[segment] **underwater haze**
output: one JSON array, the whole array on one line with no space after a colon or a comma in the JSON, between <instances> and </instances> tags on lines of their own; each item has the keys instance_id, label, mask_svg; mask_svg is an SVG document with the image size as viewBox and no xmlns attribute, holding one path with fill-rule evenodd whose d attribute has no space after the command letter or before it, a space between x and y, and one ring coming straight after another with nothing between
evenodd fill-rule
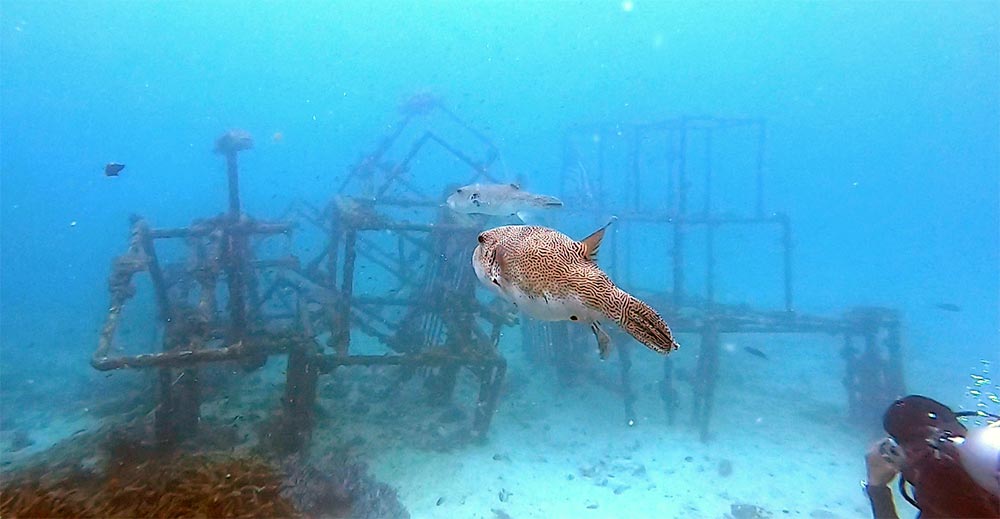
<instances>
[{"instance_id":1,"label":"underwater haze","mask_svg":"<svg viewBox=\"0 0 1000 519\"><path fill-rule=\"evenodd\" d=\"M672 238L667 228L628 219L627 214L662 215L676 200L665 182L674 173L655 157L643 163L644 188L629 183L629 125L689 117L764 121L765 139L725 133L712 140L716 205L700 216L754 215L755 146L761 145L764 213L789 215L793 308L786 308L780 235L737 226L718 236L715 296L721 305L839 319L853 309L886 308L899 312L904 392L927 395L955 409L1000 413L996 372L1000 362L1000 10L995 2L562 1L440 2L107 1L3 0L0 7L0 455L3 473L72 457L66 446L84 436L103 441L114 427L149 422L156 409L153 370L98 371L89 365L108 312L111 262L128 250L131 215L141 215L153 228L178 228L227 211L226 159L212 149L226 130L243 129L253 136L254 147L239 154L241 211L261 220L282 220L293 201L325 208L362 161L401 123L400 107L416 94L434 100L491 141L498 154L488 171L495 181L562 198L565 206L544 222L579 241L614 216L615 249L600 264L625 289L647 297L669 323L688 314L670 304ZM394 492L411 517L869 517L869 504L856 482L865 478L864 453L882 429L877 415L867 423L851 420L848 351L837 334L734 334L721 340L709 438L694 423L702 336L682 329L670 360L680 395L678 421L668 424L662 399L663 357L617 332L611 360L600 362L589 331L581 327L571 369L531 353L528 328L538 323L522 313L497 339L508 370L487 440L442 446L406 437L435 434L441 410L419 399L425 388L413 381L399 401L372 395L394 368L343 367L322 375L309 460L321 470L326 448L345 451ZM281 401L286 361L277 355L258 371L237 370L202 393L202 424L270 413ZM128 354L157 351L163 335L148 282L141 282L128 330L117 339ZM474 177L441 149L416 159L406 181L434 196ZM604 168L597 203L575 206L564 176ZM636 419L623 420L618 348L630 349ZM449 409L471 424L480 384L461 378ZM686 264L692 294L705 293L703 238L694 237ZM478 143L445 116L435 133L475 157ZM381 298L393 282L358 274L355 296ZM388 352L366 329L353 328L351 344L375 354ZM321 238L295 236L304 263L322 248ZM567 135L586 136L576 147L581 160L567 159ZM689 160L698 172L711 153L695 146ZM508 217L481 217L482 229L517 222ZM404 135L393 152L399 161L413 140ZM138 412L114 399L135 392ZM126 165L117 177L104 175L108 162ZM241 408L216 404L240 392ZM476 298L493 305L491 292L479 285ZM916 514L897 494L901 517ZM587 133L598 122L611 133ZM700 212L702 190L689 203Z\"/></svg>"}]
</instances>

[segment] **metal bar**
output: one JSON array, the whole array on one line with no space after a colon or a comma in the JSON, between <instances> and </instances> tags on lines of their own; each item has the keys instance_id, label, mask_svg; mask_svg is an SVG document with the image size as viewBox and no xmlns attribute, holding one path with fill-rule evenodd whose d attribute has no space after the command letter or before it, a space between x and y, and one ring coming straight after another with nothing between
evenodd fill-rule
<instances>
[{"instance_id":1,"label":"metal bar","mask_svg":"<svg viewBox=\"0 0 1000 519\"><path fill-rule=\"evenodd\" d=\"M782 228L783 266L785 308L787 312L794 312L793 290L792 253L793 243L789 218L783 214L777 215Z\"/></svg>"},{"instance_id":2,"label":"metal bar","mask_svg":"<svg viewBox=\"0 0 1000 519\"><path fill-rule=\"evenodd\" d=\"M436 230L454 232L467 231L471 228L467 225L447 224L429 224L402 222L360 222L353 228L358 231L403 231L432 232Z\"/></svg>"},{"instance_id":3,"label":"metal bar","mask_svg":"<svg viewBox=\"0 0 1000 519\"><path fill-rule=\"evenodd\" d=\"M134 231L138 234L142 249L142 252L145 256L146 266L151 278L161 319L165 322L171 322L173 315L167 292L167 288L163 273L159 263L153 241L149 233L149 227L143 219L137 218L134 223Z\"/></svg>"},{"instance_id":4,"label":"metal bar","mask_svg":"<svg viewBox=\"0 0 1000 519\"><path fill-rule=\"evenodd\" d=\"M633 142L630 150L631 180L630 184L632 210L638 213L642 213L641 200L641 165L640 161L642 141L643 135L639 129L633 130Z\"/></svg>"},{"instance_id":5,"label":"metal bar","mask_svg":"<svg viewBox=\"0 0 1000 519\"><path fill-rule=\"evenodd\" d=\"M241 341L229 346L219 348L197 349L188 348L180 350L176 349L165 352L118 357L96 357L92 359L91 364L96 370L105 371L126 368L136 369L151 367L179 367L192 365L197 363L226 361L239 359L251 353L259 353L267 355L285 353L293 341L289 339L282 339L278 342L256 341L252 347L245 341Z\"/></svg>"},{"instance_id":6,"label":"metal bar","mask_svg":"<svg viewBox=\"0 0 1000 519\"><path fill-rule=\"evenodd\" d=\"M230 316L230 324L229 339L239 341L245 336L247 330L246 305L245 299L246 291L246 285L244 277L244 272L246 245L245 235L226 232L224 239L223 256L223 264L226 272L228 304Z\"/></svg>"},{"instance_id":7,"label":"metal bar","mask_svg":"<svg viewBox=\"0 0 1000 519\"><path fill-rule=\"evenodd\" d=\"M903 396L907 393L904 376L903 359L900 332L900 322L894 319L886 324L886 335L885 342L887 354L887 385L889 390L893 393L892 398L898 398Z\"/></svg>"},{"instance_id":8,"label":"metal bar","mask_svg":"<svg viewBox=\"0 0 1000 519\"><path fill-rule=\"evenodd\" d=\"M766 144L766 135L765 126L763 121L757 121L758 133L757 154L756 161L756 214L763 217L764 211L764 152Z\"/></svg>"},{"instance_id":9,"label":"metal bar","mask_svg":"<svg viewBox=\"0 0 1000 519\"><path fill-rule=\"evenodd\" d=\"M620 382L622 387L625 418L627 426L633 426L636 422L635 408L636 396L631 383L630 371L632 366L631 353L631 348L627 346L618 347L618 351L620 366Z\"/></svg>"},{"instance_id":10,"label":"metal bar","mask_svg":"<svg viewBox=\"0 0 1000 519\"><path fill-rule=\"evenodd\" d=\"M475 171L479 173L485 173L485 169L483 165L475 161L437 135L432 132L428 132L429 138L440 145L453 155L466 164Z\"/></svg>"},{"instance_id":11,"label":"metal bar","mask_svg":"<svg viewBox=\"0 0 1000 519\"><path fill-rule=\"evenodd\" d=\"M495 366L506 362L500 356L488 356L478 357L443 354L435 351L428 353L405 354L369 355L351 355L347 356L323 355L317 357L317 362L326 370L342 366L440 366L456 364L475 366Z\"/></svg>"},{"instance_id":12,"label":"metal bar","mask_svg":"<svg viewBox=\"0 0 1000 519\"><path fill-rule=\"evenodd\" d=\"M695 415L695 424L699 431L699 436L702 442L707 442L710 438L710 421L713 409L716 380L718 372L719 350L719 329L716 323L712 321L706 321L702 331L697 370L695 402L693 408Z\"/></svg>"},{"instance_id":13,"label":"metal bar","mask_svg":"<svg viewBox=\"0 0 1000 519\"><path fill-rule=\"evenodd\" d=\"M350 340L350 303L352 296L355 271L357 231L353 227L345 232L345 256L343 268L339 313L343 316L343 320L339 323L344 329L335 332L340 338L334 345L338 355L346 356L349 350Z\"/></svg>"},{"instance_id":14,"label":"metal bar","mask_svg":"<svg viewBox=\"0 0 1000 519\"><path fill-rule=\"evenodd\" d=\"M412 143L410 149L401 162L395 165L387 175L385 181L376 193L374 198L379 199L392 186L392 182L398 179L409 162L419 151L431 136L430 131L425 131L421 136Z\"/></svg>"},{"instance_id":15,"label":"metal bar","mask_svg":"<svg viewBox=\"0 0 1000 519\"><path fill-rule=\"evenodd\" d=\"M230 150L225 153L227 166L228 192L229 210L229 214L233 221L238 221L241 212L239 186L238 161L236 150Z\"/></svg>"},{"instance_id":16,"label":"metal bar","mask_svg":"<svg viewBox=\"0 0 1000 519\"><path fill-rule=\"evenodd\" d=\"M606 202L605 200L607 197L605 181L606 154L606 135L600 134L598 142L597 188L595 194L597 198L597 209L602 212Z\"/></svg>"},{"instance_id":17,"label":"metal bar","mask_svg":"<svg viewBox=\"0 0 1000 519\"><path fill-rule=\"evenodd\" d=\"M706 300L710 311L714 305L715 295L716 258L715 253L715 225L708 223L705 231L706 257L705 279L706 287ZM712 196L713 173L712 162L712 130L708 128L705 132L705 176L704 180L705 184L704 206L703 211L705 219L709 218L713 211Z\"/></svg>"},{"instance_id":18,"label":"metal bar","mask_svg":"<svg viewBox=\"0 0 1000 519\"><path fill-rule=\"evenodd\" d=\"M374 153L366 157L358 164L354 166L337 191L339 193L343 193L349 186L354 177L364 169L372 167L380 161L382 157L395 142L408 125L412 118L412 114L406 114L394 127L393 131L388 135L381 139Z\"/></svg>"},{"instance_id":19,"label":"metal bar","mask_svg":"<svg viewBox=\"0 0 1000 519\"><path fill-rule=\"evenodd\" d=\"M675 181L676 193L674 211L677 219L673 227L672 275L673 281L673 301L675 306L681 306L684 302L685 296L684 255L684 232L682 220L687 216L686 207L687 188L686 183L686 161L687 129L682 125L679 135L679 146L677 158L677 167L675 171Z\"/></svg>"},{"instance_id":20,"label":"metal bar","mask_svg":"<svg viewBox=\"0 0 1000 519\"><path fill-rule=\"evenodd\" d=\"M231 233L238 234L281 234L293 230L294 224L286 222L270 222L238 221L224 224ZM206 236L216 230L221 225L214 220L209 222L181 228L172 228L150 229L150 236L154 239L162 239L196 237Z\"/></svg>"},{"instance_id":21,"label":"metal bar","mask_svg":"<svg viewBox=\"0 0 1000 519\"><path fill-rule=\"evenodd\" d=\"M507 368L506 359L498 356L493 366L483 368L481 375L481 384L479 397L475 412L473 430L479 440L484 438L489 428L492 418L496 411Z\"/></svg>"},{"instance_id":22,"label":"metal bar","mask_svg":"<svg viewBox=\"0 0 1000 519\"><path fill-rule=\"evenodd\" d=\"M660 396L664 404L666 418L669 425L674 425L676 417L676 412L679 407L679 393L673 384L674 380L673 371L672 357L665 357L663 363L663 379L660 385Z\"/></svg>"},{"instance_id":23,"label":"metal bar","mask_svg":"<svg viewBox=\"0 0 1000 519\"><path fill-rule=\"evenodd\" d=\"M471 126L442 104L436 104L437 108L464 129L488 146L491 151L497 152L496 146L494 144L487 136Z\"/></svg>"},{"instance_id":24,"label":"metal bar","mask_svg":"<svg viewBox=\"0 0 1000 519\"><path fill-rule=\"evenodd\" d=\"M286 383L283 401L284 411L284 433L279 441L286 452L296 451L306 444L311 435L316 397L316 391L319 372L313 361L317 352L313 344L303 343L289 349L286 373ZM312 339L315 335L309 318L305 299L300 295L297 303L299 322L303 335Z\"/></svg>"}]
</instances>

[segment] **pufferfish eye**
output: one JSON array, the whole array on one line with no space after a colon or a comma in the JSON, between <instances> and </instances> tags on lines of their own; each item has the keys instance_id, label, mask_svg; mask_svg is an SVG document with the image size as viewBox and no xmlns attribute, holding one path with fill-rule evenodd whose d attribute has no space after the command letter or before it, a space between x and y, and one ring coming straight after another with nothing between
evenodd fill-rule
<instances>
[{"instance_id":1,"label":"pufferfish eye","mask_svg":"<svg viewBox=\"0 0 1000 519\"><path fill-rule=\"evenodd\" d=\"M484 234L480 234L478 237L478 242L481 244L485 244L485 238Z\"/></svg>"}]
</instances>

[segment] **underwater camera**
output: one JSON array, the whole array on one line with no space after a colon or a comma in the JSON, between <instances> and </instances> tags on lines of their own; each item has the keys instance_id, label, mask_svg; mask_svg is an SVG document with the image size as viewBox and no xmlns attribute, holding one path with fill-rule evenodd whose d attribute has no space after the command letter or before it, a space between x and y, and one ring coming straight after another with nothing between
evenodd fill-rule
<instances>
[{"instance_id":1,"label":"underwater camera","mask_svg":"<svg viewBox=\"0 0 1000 519\"><path fill-rule=\"evenodd\" d=\"M1000 497L1000 416L980 411L955 412L937 401L918 395L911 395L895 401L883 416L883 426L890 436L879 445L879 452L882 457L903 470L899 482L901 495L916 508L923 509L929 506L936 509L949 510L953 506L997 508ZM980 417L991 421L987 426L967 429L959 419L966 417ZM907 485L913 488L914 492L908 491Z\"/></svg>"}]
</instances>

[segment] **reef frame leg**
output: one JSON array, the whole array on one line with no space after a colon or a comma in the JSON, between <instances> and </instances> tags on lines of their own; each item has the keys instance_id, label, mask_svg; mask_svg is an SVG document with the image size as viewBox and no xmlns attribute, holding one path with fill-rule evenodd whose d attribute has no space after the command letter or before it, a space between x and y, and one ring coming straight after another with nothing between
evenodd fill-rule
<instances>
[{"instance_id":1,"label":"reef frame leg","mask_svg":"<svg viewBox=\"0 0 1000 519\"><path fill-rule=\"evenodd\" d=\"M482 440L486 438L492 419L497 409L500 396L508 364L504 358L498 357L495 365L483 367L480 371L481 382L479 395L475 413L473 428L473 437Z\"/></svg>"},{"instance_id":2,"label":"reef frame leg","mask_svg":"<svg viewBox=\"0 0 1000 519\"><path fill-rule=\"evenodd\" d=\"M314 360L317 349L314 338L315 334L308 313L306 301L300 296L298 303L299 320L303 335L307 340L294 345L289 351L287 360L285 392L282 400L283 408L282 438L278 442L279 448L288 453L297 451L307 444L310 438L314 421L318 379L320 368Z\"/></svg>"},{"instance_id":3,"label":"reef frame leg","mask_svg":"<svg viewBox=\"0 0 1000 519\"><path fill-rule=\"evenodd\" d=\"M673 365L672 358L668 357L663 360L663 378L660 384L660 396L664 403L666 419L669 425L674 425L676 418L676 412L679 406L679 394L677 390L674 386Z\"/></svg>"},{"instance_id":4,"label":"reef frame leg","mask_svg":"<svg viewBox=\"0 0 1000 519\"><path fill-rule=\"evenodd\" d=\"M701 334L701 341L694 388L693 421L699 431L700 440L705 443L711 438L709 429L714 400L714 395L718 370L719 354L719 324L713 320L707 320L704 324Z\"/></svg>"},{"instance_id":5,"label":"reef frame leg","mask_svg":"<svg viewBox=\"0 0 1000 519\"><path fill-rule=\"evenodd\" d=\"M620 382L622 387L624 403L624 408L626 424L631 427L635 425L636 419L634 405L636 400L636 396L632 386L630 372L632 365L630 346L622 345L618 350L620 365Z\"/></svg>"}]
</instances>

